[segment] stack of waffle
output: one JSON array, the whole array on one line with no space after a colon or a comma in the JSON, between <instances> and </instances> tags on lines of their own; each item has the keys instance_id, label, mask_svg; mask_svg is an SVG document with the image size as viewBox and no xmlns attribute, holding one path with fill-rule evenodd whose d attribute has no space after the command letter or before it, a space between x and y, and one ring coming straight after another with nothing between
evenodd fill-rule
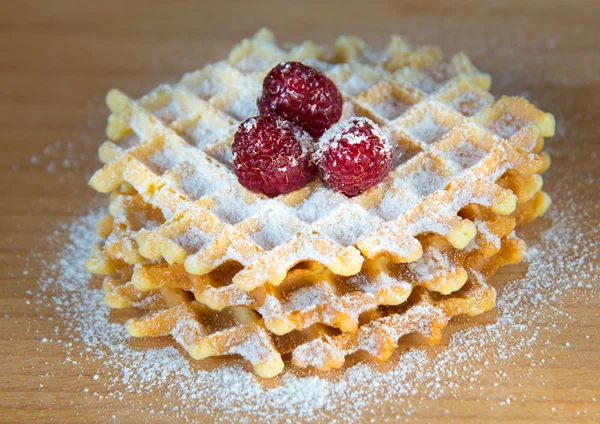
<instances>
[{"instance_id":1,"label":"stack of waffle","mask_svg":"<svg viewBox=\"0 0 600 424\"><path fill-rule=\"evenodd\" d=\"M546 212L551 200L542 190L541 173L549 167L549 157L541 152L544 138L554 134L554 119L519 97L495 100L489 92L490 77L476 70L463 53L444 61L438 48L411 48L402 38L393 37L385 51L374 51L359 38L340 37L329 56L322 48L309 42L287 49L279 48L269 31L263 30L235 47L227 59L186 75L175 85L162 85L136 101L117 90L108 92L108 139L98 150L103 166L89 181L94 190L110 194L109 214L97 223L103 241L86 264L91 273L104 276L105 303L112 308L137 308L146 314L126 323L131 337L172 336L194 359L233 354L247 359L260 377L272 377L284 370L283 354L296 366L326 370L343 366L348 355L361 351L380 361L388 358L403 335L420 332L430 344L438 342L450 318L462 314L475 315L494 308L495 290L485 281L500 266L522 260L525 246L512 230ZM382 183L352 199L336 192L317 178L302 189L271 199L241 187L232 170L231 143L240 121L258 114L256 103L264 76L277 62L298 60L321 70L335 82L344 96L343 119L354 115L369 117L386 133L394 151L394 167Z\"/></svg>"}]
</instances>

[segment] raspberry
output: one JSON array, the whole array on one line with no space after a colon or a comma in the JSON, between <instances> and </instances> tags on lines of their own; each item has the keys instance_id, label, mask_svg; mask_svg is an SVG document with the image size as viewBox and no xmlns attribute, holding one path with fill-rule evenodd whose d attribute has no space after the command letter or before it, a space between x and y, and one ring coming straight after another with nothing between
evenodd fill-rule
<instances>
[{"instance_id":1,"label":"raspberry","mask_svg":"<svg viewBox=\"0 0 600 424\"><path fill-rule=\"evenodd\" d=\"M317 70L298 62L284 62L272 69L264 79L262 95L257 101L258 108L261 114L273 113L286 119L300 126L312 136L316 138L321 136L324 132L341 118L343 103L342 97L334 82Z\"/></svg>"},{"instance_id":2,"label":"raspberry","mask_svg":"<svg viewBox=\"0 0 600 424\"><path fill-rule=\"evenodd\" d=\"M323 178L333 189L349 196L355 196L381 182L390 170L392 165L392 154L390 146L378 127L369 119L355 117L340 123L328 130L321 138L319 147L315 153L314 157Z\"/></svg>"},{"instance_id":3,"label":"raspberry","mask_svg":"<svg viewBox=\"0 0 600 424\"><path fill-rule=\"evenodd\" d=\"M234 170L241 185L252 191L261 192L270 197L290 192L301 187L314 178L317 169L311 158L312 138L300 128L279 117L271 115L264 115L257 117L252 117L243 122L238 129L232 146Z\"/></svg>"}]
</instances>

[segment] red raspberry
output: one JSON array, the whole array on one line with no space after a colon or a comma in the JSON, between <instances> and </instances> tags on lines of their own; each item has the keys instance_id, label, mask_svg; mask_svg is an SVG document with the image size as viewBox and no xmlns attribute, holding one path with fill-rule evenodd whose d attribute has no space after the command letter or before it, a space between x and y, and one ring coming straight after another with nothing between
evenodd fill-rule
<instances>
[{"instance_id":1,"label":"red raspberry","mask_svg":"<svg viewBox=\"0 0 600 424\"><path fill-rule=\"evenodd\" d=\"M250 190L263 193L270 197L289 192L302 187L316 176L317 169L311 158L313 139L300 128L281 118L271 115L262 116L249 118L240 125L236 133L232 148L234 169L240 184Z\"/></svg>"},{"instance_id":2,"label":"red raspberry","mask_svg":"<svg viewBox=\"0 0 600 424\"><path fill-rule=\"evenodd\" d=\"M378 127L370 120L366 118L355 117L340 123L328 130L321 138L318 150L314 153L314 157L323 178L334 190L339 191L349 196L355 196L380 183L390 170L392 165L392 154L391 147Z\"/></svg>"},{"instance_id":3,"label":"red raspberry","mask_svg":"<svg viewBox=\"0 0 600 424\"><path fill-rule=\"evenodd\" d=\"M262 95L257 101L258 108L261 114L273 113L301 126L313 137L319 137L329 128L341 118L343 103L341 94L334 83L326 76L317 70L298 62L283 62L272 69L264 79Z\"/></svg>"}]
</instances>

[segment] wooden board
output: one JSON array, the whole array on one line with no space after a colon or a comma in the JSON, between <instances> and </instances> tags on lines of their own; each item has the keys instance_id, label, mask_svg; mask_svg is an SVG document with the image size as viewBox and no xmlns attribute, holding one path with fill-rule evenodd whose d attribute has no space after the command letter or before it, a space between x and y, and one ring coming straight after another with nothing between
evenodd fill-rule
<instances>
[{"instance_id":1,"label":"wooden board","mask_svg":"<svg viewBox=\"0 0 600 424\"><path fill-rule=\"evenodd\" d=\"M88 369L82 374L64 364L64 354L56 344L40 345L40 336L52 330L54 310L48 308L39 317L25 292L35 289L41 266L32 265L25 276L22 264L33 249L40 247L57 224L81 215L97 197L85 182L98 165L96 150L102 139L107 112L102 98L110 87L120 87L135 98L163 81L175 81L181 74L223 57L235 42L255 32L261 26L270 27L280 39L297 42L306 39L330 43L342 32L359 36L381 46L391 33L406 35L414 44L440 44L447 54L464 50L479 68L492 74L495 93L523 95L557 117L558 133L552 142L553 168L547 179L547 189L558 200L553 207L564 207L574 193L576 180L582 175L590 181L576 189L598 203L600 132L600 31L600 2L579 0L457 1L449 2L411 1L328 2L322 1L275 2L128 1L104 0L100 2L0 0L0 178L1 183L0 258L0 422L44 422L107 421L114 415L122 422L150 421L115 399L98 400L82 394L82 387L102 391L102 384L91 379L96 369ZM479 400L475 394L457 400L449 396L423 402L411 419L423 422L506 421L511 422L600 420L600 379L600 301L596 299L586 304L566 301L565 308L571 316L567 329L551 340L557 345L574 344L569 353L557 349L554 360L534 371L528 378L504 381L492 388L492 378L482 380L490 386L488 398ZM512 393L526 394L525 400L500 407L499 403ZM598 207L591 218L581 224L582 232L590 229L600 216ZM500 279L523 272L524 267L514 267L500 274ZM552 192L559 185L572 188L569 195ZM53 254L49 249L42 249L39 263ZM381 408L376 418L384 419L387 408ZM51 173L45 170L50 161L57 166ZM32 163L32 156L44 158L44 163ZM197 416L199 422L212 417ZM40 378L48 372L53 378Z\"/></svg>"}]
</instances>

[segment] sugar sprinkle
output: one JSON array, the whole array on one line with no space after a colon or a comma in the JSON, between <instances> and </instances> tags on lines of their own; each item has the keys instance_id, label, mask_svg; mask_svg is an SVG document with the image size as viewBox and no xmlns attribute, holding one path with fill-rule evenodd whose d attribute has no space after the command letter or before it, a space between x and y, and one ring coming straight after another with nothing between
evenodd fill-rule
<instances>
[{"instance_id":1,"label":"sugar sprinkle","mask_svg":"<svg viewBox=\"0 0 600 424\"><path fill-rule=\"evenodd\" d=\"M177 418L192 419L198 414L209 413L217 421L227 421L234 418L240 422L259 420L274 422L296 417L308 420L332 419L336 422L376 416L373 406L391 404L394 413L405 417L419 410L419 397L435 399L445 395L456 396L466 389L477 390L479 376L492 371L498 384L511 376L503 370L522 357L530 359L532 368L545 364L550 335L561 331L558 319L567 315L560 309L566 295L589 299L593 294L600 273L598 255L600 241L596 224L587 234L576 228L580 219L593 219L593 205L584 206L585 198L550 210L551 228L543 232L537 240L529 240L530 247L526 260L529 267L526 276L508 283L500 292L497 302L497 319L490 324L473 326L454 333L447 347L434 353L422 348L405 348L384 369L368 362L354 365L334 376L300 376L291 368L277 379L274 387L265 387L249 368L234 361L210 371L199 369L184 353L172 346L140 349L131 346L122 324L111 322L109 309L103 305L103 291L90 285L90 277L83 264L90 250L99 240L93 228L102 212L93 211L55 232L55 240L66 233L69 238L53 262L46 264L39 283L39 291L31 296L42 307L50 300L62 322L55 330L57 334L40 336L41 343L59 343L65 352L67 366L82 367L82 363L96 364L99 370L91 379L96 384L104 384L104 389L93 393L83 388L87 396L112 397L126 401L128 394L141 391L154 393L157 398L174 399L178 402L159 401L151 406L132 402L128 407L147 414L153 412ZM566 342L564 348L569 349L573 342Z\"/></svg>"}]
</instances>

